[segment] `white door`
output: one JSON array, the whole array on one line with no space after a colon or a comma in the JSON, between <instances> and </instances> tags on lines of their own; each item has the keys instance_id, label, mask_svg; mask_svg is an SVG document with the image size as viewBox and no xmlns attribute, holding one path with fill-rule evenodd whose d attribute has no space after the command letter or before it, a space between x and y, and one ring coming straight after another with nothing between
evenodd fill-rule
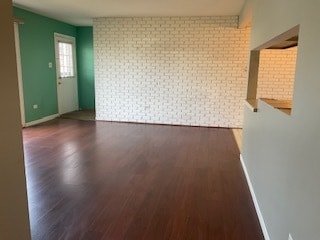
<instances>
[{"instance_id":1,"label":"white door","mask_svg":"<svg viewBox=\"0 0 320 240\"><path fill-rule=\"evenodd\" d=\"M73 37L56 33L54 34L55 42L56 70L57 72L57 84L58 102L59 114L62 114L78 110L78 89L76 67L76 59L75 42L75 38Z\"/></svg>"}]
</instances>

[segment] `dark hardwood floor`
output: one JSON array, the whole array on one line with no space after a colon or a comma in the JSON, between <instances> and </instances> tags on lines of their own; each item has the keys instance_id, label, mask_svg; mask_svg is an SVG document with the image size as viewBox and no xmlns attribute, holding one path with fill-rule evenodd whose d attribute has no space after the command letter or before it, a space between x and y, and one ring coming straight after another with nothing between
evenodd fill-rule
<instances>
[{"instance_id":1,"label":"dark hardwood floor","mask_svg":"<svg viewBox=\"0 0 320 240\"><path fill-rule=\"evenodd\" d=\"M32 235L32 240L51 240L68 239L98 240L102 239L115 240L189 240L259 240L263 238L259 224L239 160L239 152L231 130L226 129L114 123L57 119L47 123L23 130L29 204Z\"/></svg>"}]
</instances>

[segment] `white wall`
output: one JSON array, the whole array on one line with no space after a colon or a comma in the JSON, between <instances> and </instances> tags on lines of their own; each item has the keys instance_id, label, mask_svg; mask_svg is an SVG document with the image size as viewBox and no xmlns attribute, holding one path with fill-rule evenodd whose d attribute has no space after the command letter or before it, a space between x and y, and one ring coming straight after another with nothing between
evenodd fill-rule
<instances>
[{"instance_id":1,"label":"white wall","mask_svg":"<svg viewBox=\"0 0 320 240\"><path fill-rule=\"evenodd\" d=\"M249 29L237 29L238 19L235 15L225 17L174 17L152 18L100 18L94 20L94 32L96 107L96 116L98 120L122 121L207 126L242 127L243 100L245 95Z\"/></svg>"},{"instance_id":2,"label":"white wall","mask_svg":"<svg viewBox=\"0 0 320 240\"><path fill-rule=\"evenodd\" d=\"M291 100L293 95L294 80L295 74L296 61L297 51L297 47L282 50L278 50L268 49L260 51L260 58L258 79L257 98L263 98L286 99Z\"/></svg>"},{"instance_id":3,"label":"white wall","mask_svg":"<svg viewBox=\"0 0 320 240\"><path fill-rule=\"evenodd\" d=\"M6 0L0 0L0 7L1 11L0 18L0 27L1 31L0 44L0 66L1 70L0 93L1 110L2 112L0 120L0 240L26 240L30 239L30 234L28 214L27 198L22 146L21 123L19 110L18 83L16 63L14 43L13 21L12 10L12 1Z\"/></svg>"},{"instance_id":4,"label":"white wall","mask_svg":"<svg viewBox=\"0 0 320 240\"><path fill-rule=\"evenodd\" d=\"M320 232L320 130L319 126L320 118L320 102L319 98L320 86L320 69L319 65L320 51L319 43L320 39L319 23L320 19L320 1L316 0L249 0L253 5L253 13L251 43L251 50L295 26L300 24L299 45L297 60L292 114L289 116L259 101L258 112L254 113L245 107L242 154L258 200L271 240L287 240L290 232L294 240L319 240Z\"/></svg>"}]
</instances>

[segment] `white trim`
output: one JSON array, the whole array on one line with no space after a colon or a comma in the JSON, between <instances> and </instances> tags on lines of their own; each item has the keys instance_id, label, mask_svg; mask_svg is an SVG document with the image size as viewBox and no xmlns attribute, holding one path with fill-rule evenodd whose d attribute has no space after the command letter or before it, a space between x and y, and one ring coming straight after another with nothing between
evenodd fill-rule
<instances>
[{"instance_id":1,"label":"white trim","mask_svg":"<svg viewBox=\"0 0 320 240\"><path fill-rule=\"evenodd\" d=\"M52 120L60 116L59 114L55 114L53 115L47 116L37 120L30 122L26 123L25 126L26 127L27 127L39 124L45 122Z\"/></svg>"},{"instance_id":2,"label":"white trim","mask_svg":"<svg viewBox=\"0 0 320 240\"><path fill-rule=\"evenodd\" d=\"M17 22L14 22L14 26L15 42L16 57L17 67L18 82L19 96L20 106L21 122L23 128L26 124L25 119L24 98L23 86L22 75L21 59L20 50L19 27Z\"/></svg>"},{"instance_id":3,"label":"white trim","mask_svg":"<svg viewBox=\"0 0 320 240\"><path fill-rule=\"evenodd\" d=\"M253 186L251 181L243 158L241 154L240 155L240 159L246 178L254 204L258 217L265 240L270 240L270 239L265 222L263 218L263 216L259 206L258 201L255 194Z\"/></svg>"}]
</instances>

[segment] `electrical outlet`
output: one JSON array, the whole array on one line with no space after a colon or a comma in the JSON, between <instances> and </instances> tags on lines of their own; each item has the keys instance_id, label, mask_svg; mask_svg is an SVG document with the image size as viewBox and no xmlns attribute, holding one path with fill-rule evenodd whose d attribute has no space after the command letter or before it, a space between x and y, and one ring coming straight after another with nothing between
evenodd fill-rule
<instances>
[{"instance_id":1,"label":"electrical outlet","mask_svg":"<svg viewBox=\"0 0 320 240\"><path fill-rule=\"evenodd\" d=\"M36 105L35 103L33 106L33 109L37 109L38 107L37 103Z\"/></svg>"},{"instance_id":2,"label":"electrical outlet","mask_svg":"<svg viewBox=\"0 0 320 240\"><path fill-rule=\"evenodd\" d=\"M52 68L53 64L52 66L52 62L49 62L48 65L49 68Z\"/></svg>"},{"instance_id":3,"label":"electrical outlet","mask_svg":"<svg viewBox=\"0 0 320 240\"><path fill-rule=\"evenodd\" d=\"M293 240L293 239L290 233L289 232L288 240Z\"/></svg>"}]
</instances>

